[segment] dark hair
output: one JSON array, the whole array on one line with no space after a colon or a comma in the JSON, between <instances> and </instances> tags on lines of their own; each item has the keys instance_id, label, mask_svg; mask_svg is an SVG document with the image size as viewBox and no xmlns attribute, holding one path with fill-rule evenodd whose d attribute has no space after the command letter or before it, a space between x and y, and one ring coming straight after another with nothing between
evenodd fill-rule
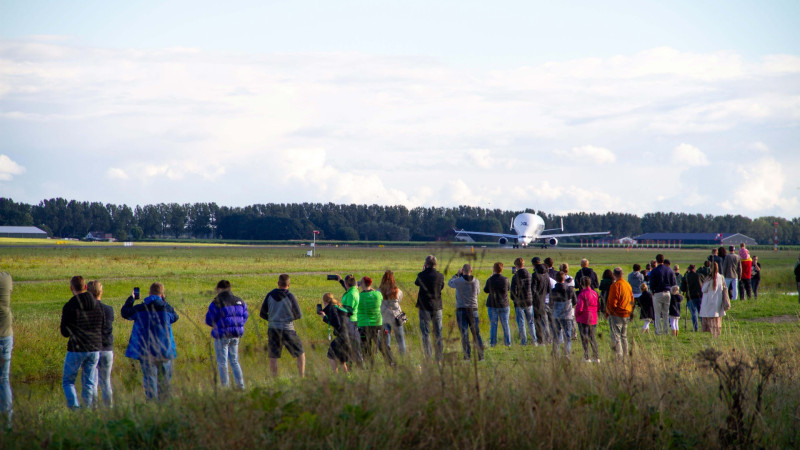
<instances>
[{"instance_id":1,"label":"dark hair","mask_svg":"<svg viewBox=\"0 0 800 450\"><path fill-rule=\"evenodd\" d=\"M288 287L290 282L290 277L289 275L284 273L285 274L280 274L278 280L278 286L281 287Z\"/></svg>"},{"instance_id":2,"label":"dark hair","mask_svg":"<svg viewBox=\"0 0 800 450\"><path fill-rule=\"evenodd\" d=\"M496 273L501 273L504 267L503 263L501 262L495 262L493 266L493 271Z\"/></svg>"},{"instance_id":3,"label":"dark hair","mask_svg":"<svg viewBox=\"0 0 800 450\"><path fill-rule=\"evenodd\" d=\"M671 265L671 263L669 259L664 259L663 264L666 265Z\"/></svg>"},{"instance_id":4,"label":"dark hair","mask_svg":"<svg viewBox=\"0 0 800 450\"><path fill-rule=\"evenodd\" d=\"M556 274L556 278L555 278L557 282L562 283L564 282L565 276L564 272L558 271Z\"/></svg>"},{"instance_id":5,"label":"dark hair","mask_svg":"<svg viewBox=\"0 0 800 450\"><path fill-rule=\"evenodd\" d=\"M519 257L514 260L514 266L521 268L524 266L524 262L523 258Z\"/></svg>"},{"instance_id":6,"label":"dark hair","mask_svg":"<svg viewBox=\"0 0 800 450\"><path fill-rule=\"evenodd\" d=\"M692 271L694 271L696 268L695 264L690 264L687 269L687 270Z\"/></svg>"},{"instance_id":7,"label":"dark hair","mask_svg":"<svg viewBox=\"0 0 800 450\"><path fill-rule=\"evenodd\" d=\"M591 280L590 277L586 276L585 276L581 278L580 283L581 287L584 288L589 288L591 284Z\"/></svg>"},{"instance_id":8,"label":"dark hair","mask_svg":"<svg viewBox=\"0 0 800 450\"><path fill-rule=\"evenodd\" d=\"M602 275L602 279L613 278L613 275L611 270L609 269L605 269Z\"/></svg>"},{"instance_id":9,"label":"dark hair","mask_svg":"<svg viewBox=\"0 0 800 450\"><path fill-rule=\"evenodd\" d=\"M77 292L81 292L85 290L86 288L85 279L81 276L77 275L72 277L70 281L70 285L73 290Z\"/></svg>"},{"instance_id":10,"label":"dark hair","mask_svg":"<svg viewBox=\"0 0 800 450\"><path fill-rule=\"evenodd\" d=\"M547 267L552 267L554 266L554 262L552 258L550 257L546 257L544 260L544 265Z\"/></svg>"},{"instance_id":11,"label":"dark hair","mask_svg":"<svg viewBox=\"0 0 800 450\"><path fill-rule=\"evenodd\" d=\"M220 280L217 284L216 288L219 289L223 290L227 290L231 289L231 283L227 280Z\"/></svg>"},{"instance_id":12,"label":"dark hair","mask_svg":"<svg viewBox=\"0 0 800 450\"><path fill-rule=\"evenodd\" d=\"M429 267L432 268L437 266L437 260L435 256L433 255L428 255L425 259L425 264L424 262L425 267Z\"/></svg>"},{"instance_id":13,"label":"dark hair","mask_svg":"<svg viewBox=\"0 0 800 450\"><path fill-rule=\"evenodd\" d=\"M355 287L357 283L355 278L353 274L349 274L344 277L344 280L345 286L350 287Z\"/></svg>"},{"instance_id":14,"label":"dark hair","mask_svg":"<svg viewBox=\"0 0 800 450\"><path fill-rule=\"evenodd\" d=\"M718 256L722 257L724 258L727 254L727 250L723 247L719 247L718 252Z\"/></svg>"},{"instance_id":15,"label":"dark hair","mask_svg":"<svg viewBox=\"0 0 800 450\"><path fill-rule=\"evenodd\" d=\"M657 254L655 259L657 263L662 264L664 261L664 255L662 254Z\"/></svg>"},{"instance_id":16,"label":"dark hair","mask_svg":"<svg viewBox=\"0 0 800 450\"><path fill-rule=\"evenodd\" d=\"M641 270L641 265L637 263L633 265L633 271L637 272Z\"/></svg>"}]
</instances>

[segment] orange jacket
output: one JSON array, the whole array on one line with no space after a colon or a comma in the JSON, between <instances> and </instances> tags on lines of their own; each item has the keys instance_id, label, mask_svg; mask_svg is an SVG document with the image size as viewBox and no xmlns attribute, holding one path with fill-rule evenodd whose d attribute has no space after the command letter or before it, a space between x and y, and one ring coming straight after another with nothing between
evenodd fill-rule
<instances>
[{"instance_id":1,"label":"orange jacket","mask_svg":"<svg viewBox=\"0 0 800 450\"><path fill-rule=\"evenodd\" d=\"M611 286L608 295L606 306L606 314L626 318L630 316L633 310L634 302L631 285L623 279L621 279L614 282Z\"/></svg>"}]
</instances>

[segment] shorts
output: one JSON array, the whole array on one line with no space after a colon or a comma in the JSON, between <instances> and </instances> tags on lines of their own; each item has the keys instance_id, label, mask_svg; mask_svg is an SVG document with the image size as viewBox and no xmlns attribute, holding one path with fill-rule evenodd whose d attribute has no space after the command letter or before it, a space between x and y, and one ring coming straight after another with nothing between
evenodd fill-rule
<instances>
[{"instance_id":1,"label":"shorts","mask_svg":"<svg viewBox=\"0 0 800 450\"><path fill-rule=\"evenodd\" d=\"M268 328L268 357L275 359L280 358L282 353L282 348L285 347L291 356L296 358L303 354L304 352L302 343L294 330L285 330L270 328Z\"/></svg>"}]
</instances>

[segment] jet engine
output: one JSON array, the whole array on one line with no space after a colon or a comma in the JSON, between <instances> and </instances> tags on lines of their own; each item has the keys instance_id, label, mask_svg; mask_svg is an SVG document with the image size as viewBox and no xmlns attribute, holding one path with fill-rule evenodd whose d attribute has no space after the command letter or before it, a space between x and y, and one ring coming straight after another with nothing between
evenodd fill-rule
<instances>
[{"instance_id":1,"label":"jet engine","mask_svg":"<svg viewBox=\"0 0 800 450\"><path fill-rule=\"evenodd\" d=\"M552 237L547 241L549 245L553 246L557 246L558 242L558 239L554 237Z\"/></svg>"},{"instance_id":2,"label":"jet engine","mask_svg":"<svg viewBox=\"0 0 800 450\"><path fill-rule=\"evenodd\" d=\"M506 237L502 237L498 240L498 244L501 245L506 245L508 243L508 239Z\"/></svg>"}]
</instances>

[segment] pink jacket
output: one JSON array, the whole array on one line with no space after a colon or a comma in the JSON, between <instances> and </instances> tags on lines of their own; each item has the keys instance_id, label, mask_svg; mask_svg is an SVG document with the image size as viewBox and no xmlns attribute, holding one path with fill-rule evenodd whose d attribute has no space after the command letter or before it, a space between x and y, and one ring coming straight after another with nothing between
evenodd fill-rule
<instances>
[{"instance_id":1,"label":"pink jacket","mask_svg":"<svg viewBox=\"0 0 800 450\"><path fill-rule=\"evenodd\" d=\"M598 294L592 289L588 288L583 290L578 294L577 301L575 308L575 318L578 323L590 325L597 325L598 299Z\"/></svg>"}]
</instances>

